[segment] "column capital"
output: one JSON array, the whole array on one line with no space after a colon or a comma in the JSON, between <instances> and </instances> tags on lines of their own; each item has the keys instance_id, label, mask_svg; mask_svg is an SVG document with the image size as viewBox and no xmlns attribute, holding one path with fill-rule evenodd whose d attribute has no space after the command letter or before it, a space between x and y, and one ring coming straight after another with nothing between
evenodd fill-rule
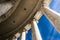
<instances>
[{"instance_id":1,"label":"column capital","mask_svg":"<svg viewBox=\"0 0 60 40\"><path fill-rule=\"evenodd\" d=\"M37 23L39 23L39 21L35 19L32 20L35 21Z\"/></svg>"},{"instance_id":2,"label":"column capital","mask_svg":"<svg viewBox=\"0 0 60 40\"><path fill-rule=\"evenodd\" d=\"M23 29L23 32L27 31L24 27Z\"/></svg>"}]
</instances>

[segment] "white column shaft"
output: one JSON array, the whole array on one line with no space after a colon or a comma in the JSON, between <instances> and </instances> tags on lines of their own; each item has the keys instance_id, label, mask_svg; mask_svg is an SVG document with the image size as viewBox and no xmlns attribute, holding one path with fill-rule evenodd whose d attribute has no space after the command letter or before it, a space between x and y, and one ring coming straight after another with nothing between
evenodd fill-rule
<instances>
[{"instance_id":1,"label":"white column shaft","mask_svg":"<svg viewBox=\"0 0 60 40\"><path fill-rule=\"evenodd\" d=\"M43 12L46 12L44 13L49 20L55 27L60 33L60 14L54 11L48 7L44 6Z\"/></svg>"},{"instance_id":2,"label":"white column shaft","mask_svg":"<svg viewBox=\"0 0 60 40\"><path fill-rule=\"evenodd\" d=\"M25 40L26 38L26 32L22 32L21 40Z\"/></svg>"},{"instance_id":3,"label":"white column shaft","mask_svg":"<svg viewBox=\"0 0 60 40\"><path fill-rule=\"evenodd\" d=\"M32 23L32 40L42 40L42 38L37 25L36 21L34 20Z\"/></svg>"},{"instance_id":4,"label":"white column shaft","mask_svg":"<svg viewBox=\"0 0 60 40\"><path fill-rule=\"evenodd\" d=\"M12 40L18 40L16 39L18 38L14 39Z\"/></svg>"}]
</instances>

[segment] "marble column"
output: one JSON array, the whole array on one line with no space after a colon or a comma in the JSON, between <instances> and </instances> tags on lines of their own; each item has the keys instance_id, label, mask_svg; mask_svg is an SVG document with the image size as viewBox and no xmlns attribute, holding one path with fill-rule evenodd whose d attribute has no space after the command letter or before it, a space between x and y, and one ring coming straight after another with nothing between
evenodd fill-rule
<instances>
[{"instance_id":1,"label":"marble column","mask_svg":"<svg viewBox=\"0 0 60 40\"><path fill-rule=\"evenodd\" d=\"M26 40L26 33L25 29L24 29L21 36L21 40Z\"/></svg>"},{"instance_id":2,"label":"marble column","mask_svg":"<svg viewBox=\"0 0 60 40\"><path fill-rule=\"evenodd\" d=\"M42 39L38 26L36 21L34 19L31 23L32 27L32 40L42 40Z\"/></svg>"}]
</instances>

